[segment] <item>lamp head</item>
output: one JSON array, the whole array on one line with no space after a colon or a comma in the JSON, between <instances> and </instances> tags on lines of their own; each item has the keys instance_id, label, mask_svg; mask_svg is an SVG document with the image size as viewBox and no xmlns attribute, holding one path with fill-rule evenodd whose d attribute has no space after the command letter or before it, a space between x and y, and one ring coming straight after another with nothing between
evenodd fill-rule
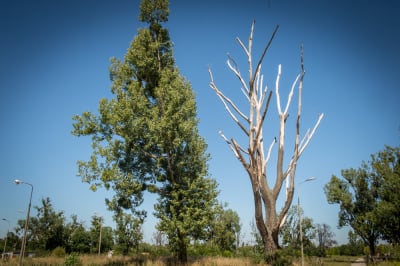
<instances>
[{"instance_id":1,"label":"lamp head","mask_svg":"<svg viewBox=\"0 0 400 266\"><path fill-rule=\"evenodd\" d=\"M13 181L15 182L14 183L17 185L21 184L22 182L22 181L17 179Z\"/></svg>"}]
</instances>

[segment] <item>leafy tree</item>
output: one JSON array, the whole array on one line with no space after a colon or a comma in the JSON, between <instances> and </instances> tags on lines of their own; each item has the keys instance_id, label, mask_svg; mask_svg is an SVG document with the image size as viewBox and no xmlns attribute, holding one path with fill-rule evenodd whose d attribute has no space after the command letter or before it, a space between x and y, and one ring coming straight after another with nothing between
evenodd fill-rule
<instances>
[{"instance_id":1,"label":"leafy tree","mask_svg":"<svg viewBox=\"0 0 400 266\"><path fill-rule=\"evenodd\" d=\"M135 217L129 214L121 212L121 213L115 215L114 219L117 227L115 231L116 249L118 251L125 255L128 254L131 248L138 248L139 244L142 239L143 235L141 228L142 222Z\"/></svg>"},{"instance_id":2,"label":"leafy tree","mask_svg":"<svg viewBox=\"0 0 400 266\"><path fill-rule=\"evenodd\" d=\"M347 225L351 226L355 233L361 237L365 244L369 246L370 252L371 255L375 255L375 247L380 235L380 231L378 221L375 210L378 206L378 201L379 197L377 192L379 184L376 179L371 173L367 164L363 163L361 167L357 169L350 168L341 171L342 179L334 175L331 178L329 183L325 185L324 189L327 199L330 204L340 204L339 219L339 227Z\"/></svg>"},{"instance_id":3,"label":"leafy tree","mask_svg":"<svg viewBox=\"0 0 400 266\"><path fill-rule=\"evenodd\" d=\"M331 231L331 227L327 224L323 223L324 224L316 224L315 227L315 232L318 243L318 256L326 256L326 250L331 247L337 243L333 238L335 234Z\"/></svg>"},{"instance_id":4,"label":"leafy tree","mask_svg":"<svg viewBox=\"0 0 400 266\"><path fill-rule=\"evenodd\" d=\"M110 227L106 227L103 225L104 221L103 217L99 216L95 214L95 215L92 216L90 232L89 231L90 236L91 244L90 243L92 253L103 252L112 249L113 245L113 239L112 230Z\"/></svg>"},{"instance_id":5,"label":"leafy tree","mask_svg":"<svg viewBox=\"0 0 400 266\"><path fill-rule=\"evenodd\" d=\"M156 230L153 234L152 241L153 239L154 244L158 247L164 246L166 242L166 237L164 233L158 230Z\"/></svg>"},{"instance_id":6,"label":"leafy tree","mask_svg":"<svg viewBox=\"0 0 400 266\"><path fill-rule=\"evenodd\" d=\"M15 251L18 248L16 247L21 245L21 241L20 237L13 232L9 231L5 237L0 241L0 247L3 248L1 251L2 253L4 249L5 247L5 252Z\"/></svg>"},{"instance_id":7,"label":"leafy tree","mask_svg":"<svg viewBox=\"0 0 400 266\"><path fill-rule=\"evenodd\" d=\"M46 250L50 251L57 247L65 247L64 236L64 225L65 219L63 211L57 212L55 211L51 202L50 198L42 198L41 202L42 206L34 206L37 212L36 217L31 217L28 225L27 242L27 246L32 250L39 250L43 251ZM25 221L20 219L18 222L18 227L16 228L16 232L22 232L24 227Z\"/></svg>"},{"instance_id":8,"label":"leafy tree","mask_svg":"<svg viewBox=\"0 0 400 266\"><path fill-rule=\"evenodd\" d=\"M78 218L77 215L71 215L71 221L66 224L64 230L64 236L65 248L67 253L75 252L80 253L90 253L90 236L86 230L82 222L78 222Z\"/></svg>"},{"instance_id":9,"label":"leafy tree","mask_svg":"<svg viewBox=\"0 0 400 266\"><path fill-rule=\"evenodd\" d=\"M221 100L230 117L236 123L247 140L245 144L241 144L233 138L227 138L221 130L220 135L226 142L236 158L240 161L249 176L253 193L255 212L255 222L263 244L265 257L268 263L275 263L278 255L277 250L279 246L279 231L284 222L293 199L295 174L298 161L313 136L323 117L321 113L312 130L308 130L303 139L300 141L300 133L303 81L305 73L302 54L301 58L301 72L295 80L289 94L285 109L281 109L281 100L279 92L279 82L281 74L281 68L279 64L275 89L278 118L279 129L275 133L279 136L268 141L263 136L266 118L272 96L272 91L268 91L268 87L263 82L263 76L261 72L261 66L265 55L278 29L278 25L258 60L254 61L252 51L254 26L253 22L247 46L238 38L236 39L246 55L248 64L248 81L244 78L235 60L228 56L227 65L239 81L245 98L248 102L248 112L242 111L235 101L226 96L217 86L210 69L210 86ZM286 127L289 117L289 108L292 98L297 93L298 99L297 110L294 117L295 129L293 145L293 153L288 164L284 163ZM267 173L269 159L275 143L278 143L276 166L276 173ZM285 190L286 195L282 209L278 210L276 204L284 182L286 182Z\"/></svg>"},{"instance_id":10,"label":"leafy tree","mask_svg":"<svg viewBox=\"0 0 400 266\"><path fill-rule=\"evenodd\" d=\"M400 147L392 147L386 146L384 150L376 154L371 156L371 172L377 184L377 193L379 198L376 209L375 209L377 220L383 239L394 244L400 244L400 164Z\"/></svg>"},{"instance_id":11,"label":"leafy tree","mask_svg":"<svg viewBox=\"0 0 400 266\"><path fill-rule=\"evenodd\" d=\"M241 226L240 223L240 218L236 212L231 209L225 209L221 205L215 216L214 221L211 227L210 238L211 236L211 242L217 245L221 250L225 250L232 251L238 247L237 236L240 235Z\"/></svg>"},{"instance_id":12,"label":"leafy tree","mask_svg":"<svg viewBox=\"0 0 400 266\"><path fill-rule=\"evenodd\" d=\"M208 234L207 229L212 223L214 215L214 207L217 203L216 199L217 195L216 187L216 183L214 179L200 178L184 174L180 182L165 185L163 189L168 197L161 195L158 202L155 206L156 211L155 215L160 220L157 225L157 229L163 232L167 235L170 247L178 258L180 262L186 262L187 258L187 247L192 239L207 239Z\"/></svg>"},{"instance_id":13,"label":"leafy tree","mask_svg":"<svg viewBox=\"0 0 400 266\"><path fill-rule=\"evenodd\" d=\"M292 206L289 211L287 217L285 224L281 228L280 234L282 238L282 244L297 255L300 255L300 253L296 253L296 251L300 251L301 246L301 242L299 220L299 210L301 215L301 221L302 237L303 245L306 251L311 249L313 246L312 241L315 237L314 225L312 219L303 215L303 211L300 207L300 211L297 206Z\"/></svg>"},{"instance_id":14,"label":"leafy tree","mask_svg":"<svg viewBox=\"0 0 400 266\"><path fill-rule=\"evenodd\" d=\"M159 198L155 208L155 214L159 219L158 229L166 233L171 247L181 262L187 261L187 245L192 238L202 238L213 214L211 210L216 203L217 194L215 181L208 178L206 142L198 135L195 98L190 84L180 75L178 70L174 65L172 46L167 29L162 26L169 18L168 0L142 0L140 7L139 20L148 24L148 28L139 29L138 34L134 39L123 61L113 58L110 74L113 83L111 91L115 97L111 100L101 99L99 103L99 115L84 111L81 116L74 116L74 128L72 133L77 136L92 136L93 153L88 162L78 161L79 174L84 182L91 184L91 189L95 190L102 186L115 192L113 198L105 200L109 209L114 211L117 224L131 224L133 220L137 229L146 216L146 211L138 209L144 199L144 191L158 194ZM121 215L125 211L131 211L137 220ZM122 234L117 238L122 240ZM124 241L125 245L131 243Z\"/></svg>"},{"instance_id":15,"label":"leafy tree","mask_svg":"<svg viewBox=\"0 0 400 266\"><path fill-rule=\"evenodd\" d=\"M345 251L349 253L345 253L342 255L349 255L354 256L363 254L364 246L364 242L362 238L356 233L351 230L349 230L348 235L348 240L347 251Z\"/></svg>"},{"instance_id":16,"label":"leafy tree","mask_svg":"<svg viewBox=\"0 0 400 266\"><path fill-rule=\"evenodd\" d=\"M73 252L80 253L90 253L91 244L91 240L90 233L86 230L82 224L80 224L72 233L70 239L71 243L70 241L69 253Z\"/></svg>"},{"instance_id":17,"label":"leafy tree","mask_svg":"<svg viewBox=\"0 0 400 266\"><path fill-rule=\"evenodd\" d=\"M400 197L398 192L400 188L400 147L393 148L386 145L384 150L372 155L369 163L363 162L361 166L357 169L348 169L342 170L342 179L332 175L331 181L325 186L325 192L329 203L335 203L340 204L339 221L339 226L350 225L356 234L361 237L365 244L369 247L371 256L375 255L375 245L380 237L392 243L400 243Z\"/></svg>"}]
</instances>

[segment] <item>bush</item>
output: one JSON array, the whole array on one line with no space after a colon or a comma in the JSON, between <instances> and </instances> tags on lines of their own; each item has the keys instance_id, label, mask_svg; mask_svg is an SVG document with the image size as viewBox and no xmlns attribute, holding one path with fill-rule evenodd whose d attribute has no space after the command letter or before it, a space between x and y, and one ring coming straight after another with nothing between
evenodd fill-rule
<instances>
[{"instance_id":1,"label":"bush","mask_svg":"<svg viewBox=\"0 0 400 266\"><path fill-rule=\"evenodd\" d=\"M65 248L61 247L56 247L52 252L52 254L51 252L52 256L60 258L65 257L66 253Z\"/></svg>"},{"instance_id":2,"label":"bush","mask_svg":"<svg viewBox=\"0 0 400 266\"><path fill-rule=\"evenodd\" d=\"M64 265L67 266L79 266L83 265L81 261L80 260L78 255L74 253L71 253L65 260Z\"/></svg>"},{"instance_id":3,"label":"bush","mask_svg":"<svg viewBox=\"0 0 400 266\"><path fill-rule=\"evenodd\" d=\"M227 250L225 250L222 252L222 256L225 257L232 257L233 256L231 251Z\"/></svg>"},{"instance_id":4,"label":"bush","mask_svg":"<svg viewBox=\"0 0 400 266\"><path fill-rule=\"evenodd\" d=\"M278 250L275 254L271 255L266 255L265 257L265 261L269 264L279 266L287 266L292 265L292 261L291 257L285 254L282 250Z\"/></svg>"}]
</instances>

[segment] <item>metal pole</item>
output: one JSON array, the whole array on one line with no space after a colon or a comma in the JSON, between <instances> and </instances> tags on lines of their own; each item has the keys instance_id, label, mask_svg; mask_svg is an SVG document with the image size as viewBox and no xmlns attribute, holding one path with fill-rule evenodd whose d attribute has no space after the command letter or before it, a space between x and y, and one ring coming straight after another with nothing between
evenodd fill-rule
<instances>
[{"instance_id":1,"label":"metal pole","mask_svg":"<svg viewBox=\"0 0 400 266\"><path fill-rule=\"evenodd\" d=\"M298 196L298 208L299 226L300 235L301 251L301 266L304 266L304 253L303 240L302 223L301 213L300 200L300 191L299 189ZM315 177L310 177L306 179L298 184L299 188L302 183L312 181L316 179Z\"/></svg>"},{"instance_id":2,"label":"metal pole","mask_svg":"<svg viewBox=\"0 0 400 266\"><path fill-rule=\"evenodd\" d=\"M19 266L21 266L23 265L23 261L25 250L27 233L28 227L28 223L30 215L31 204L33 191L33 185L29 183L18 180L15 180L15 183L18 184L25 184L31 186L30 198L28 208L25 224L24 229L24 233L19 259Z\"/></svg>"},{"instance_id":3,"label":"metal pole","mask_svg":"<svg viewBox=\"0 0 400 266\"><path fill-rule=\"evenodd\" d=\"M303 241L302 224L301 213L300 202L300 198L298 195L298 208L299 224L300 237L301 249L301 266L304 266L304 256Z\"/></svg>"},{"instance_id":4,"label":"metal pole","mask_svg":"<svg viewBox=\"0 0 400 266\"><path fill-rule=\"evenodd\" d=\"M2 258L4 259L6 248L8 234L9 232L10 224L9 220L8 220L4 218L1 220L7 221L8 223L8 228L7 233L5 238L5 242L4 245Z\"/></svg>"},{"instance_id":5,"label":"metal pole","mask_svg":"<svg viewBox=\"0 0 400 266\"><path fill-rule=\"evenodd\" d=\"M98 251L98 255L100 255L101 251L101 246L102 230L102 220L101 218L99 219L100 225L99 240Z\"/></svg>"}]
</instances>

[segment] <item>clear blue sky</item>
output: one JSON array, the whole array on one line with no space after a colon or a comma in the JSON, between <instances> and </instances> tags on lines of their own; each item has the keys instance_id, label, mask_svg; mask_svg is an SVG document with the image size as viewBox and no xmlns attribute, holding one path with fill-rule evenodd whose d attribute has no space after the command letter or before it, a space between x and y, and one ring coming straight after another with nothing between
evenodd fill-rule
<instances>
[{"instance_id":1,"label":"clear blue sky","mask_svg":"<svg viewBox=\"0 0 400 266\"><path fill-rule=\"evenodd\" d=\"M171 0L169 21L165 26L170 30L177 65L182 73L192 84L197 96L200 133L208 144L212 159L209 163L211 175L219 182L220 199L240 215L246 239L250 238L249 224L253 217L253 202L249 180L244 170L218 134L220 128L229 137L239 137L241 133L230 119L218 99L209 87L208 66L212 68L219 88L240 104L243 100L237 80L228 70L225 63L228 52L237 59L243 73L247 73L246 61L234 38L239 37L247 43L251 22L256 19L254 42L255 59L278 23L280 29L263 65L263 73L271 89L274 84L278 64L282 63L281 94L284 102L290 86L299 70L299 46L304 43L306 74L304 86L302 132L313 126L319 112L325 113L325 117L312 141L300 160L296 177L298 182L312 176L318 179L300 186L302 206L306 216L313 218L314 222L330 224L340 243L347 242L347 230L336 230L338 206L327 204L323 188L333 174L339 175L341 169L358 166L372 154L383 149L385 144L397 147L400 141L400 93L399 86L400 66L400 7L398 1L327 1L301 0L195 1ZM93 192L77 176L76 160L87 160L91 153L90 138L77 138L71 135L72 116L87 111L96 112L99 98L110 97L110 84L108 70L110 57L122 58L141 24L137 21L139 1L88 1L7 0L0 2L0 113L1 123L0 144L0 218L7 218L14 228L18 219L24 219L29 197L29 186L13 185L14 178L34 184L33 205L39 205L42 197L50 197L55 209L64 211L67 218L74 213L89 226L91 216L96 212L106 218L106 224L113 226L111 215L105 208L104 199L107 193L103 191ZM150 241L155 221L151 215L153 202L149 201L143 206L150 212L144 228L145 239ZM272 126L265 134L267 140L278 135ZM8 224L0 220L0 237L4 236ZM289 143L294 132L287 131ZM293 147L288 147L288 160ZM294 123L293 114L289 123Z\"/></svg>"}]
</instances>

